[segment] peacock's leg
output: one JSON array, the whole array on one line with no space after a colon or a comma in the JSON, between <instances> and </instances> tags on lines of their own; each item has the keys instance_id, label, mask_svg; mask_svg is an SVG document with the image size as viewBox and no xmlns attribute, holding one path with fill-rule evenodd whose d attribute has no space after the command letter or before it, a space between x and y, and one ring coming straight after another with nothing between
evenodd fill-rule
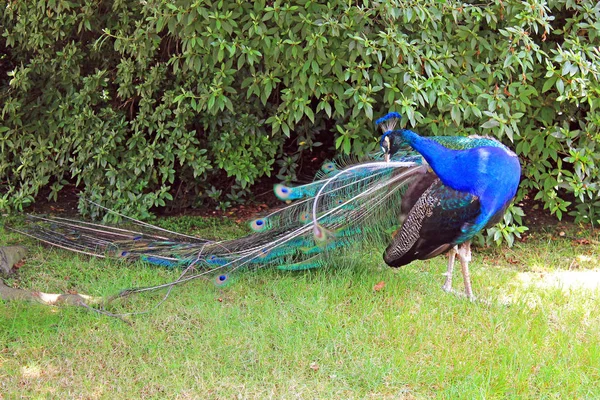
<instances>
[{"instance_id":1,"label":"peacock's leg","mask_svg":"<svg viewBox=\"0 0 600 400\"><path fill-rule=\"evenodd\" d=\"M447 272L445 273L446 277L446 280L442 288L443 290L447 292L451 292L452 290L452 277L456 254L457 256L457 246L454 246L448 253L448 261Z\"/></svg>"},{"instance_id":2,"label":"peacock's leg","mask_svg":"<svg viewBox=\"0 0 600 400\"><path fill-rule=\"evenodd\" d=\"M466 296L471 300L474 298L472 292L469 269L468 270L468 265L471 260L471 256L470 241L466 241L459 248L457 254L460 260L461 266L464 282Z\"/></svg>"}]
</instances>

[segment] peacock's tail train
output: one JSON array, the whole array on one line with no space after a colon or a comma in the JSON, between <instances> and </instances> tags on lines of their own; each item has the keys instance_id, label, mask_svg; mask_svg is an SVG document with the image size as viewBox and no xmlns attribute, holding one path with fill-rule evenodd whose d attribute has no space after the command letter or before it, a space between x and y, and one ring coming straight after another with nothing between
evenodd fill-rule
<instances>
[{"instance_id":1,"label":"peacock's tail train","mask_svg":"<svg viewBox=\"0 0 600 400\"><path fill-rule=\"evenodd\" d=\"M410 182L426 173L427 169L415 154L403 154L388 163L373 157L368 161L345 165L340 162L325 162L314 181L306 185L290 187L279 184L274 189L276 196L287 202L285 206L250 222L252 233L245 237L232 240L218 241L208 240L169 231L143 222L133 220L135 227L127 229L58 217L30 216L28 226L20 232L51 245L92 256L130 260L140 260L153 264L172 268L193 266L193 272L182 277L177 283L201 277L213 280L218 285L226 284L234 272L246 268L275 267L284 270L300 270L320 267L329 253L364 241L368 237L398 224L401 198Z\"/></svg>"}]
</instances>

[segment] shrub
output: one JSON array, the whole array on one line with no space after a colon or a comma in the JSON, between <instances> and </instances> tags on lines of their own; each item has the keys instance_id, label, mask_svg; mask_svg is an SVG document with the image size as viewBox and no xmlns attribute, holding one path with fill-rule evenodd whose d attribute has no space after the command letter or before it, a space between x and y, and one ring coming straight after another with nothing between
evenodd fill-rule
<instances>
[{"instance_id":1,"label":"shrub","mask_svg":"<svg viewBox=\"0 0 600 400\"><path fill-rule=\"evenodd\" d=\"M518 198L534 197L559 218L567 211L583 222L600 222L599 154L599 59L600 7L592 0L523 1L509 0L472 4L455 1L330 1L326 3L310 1L128 1L80 2L54 0L21 2L1 0L2 46L7 52L2 60L0 144L0 208L20 208L32 202L41 188L48 187L53 198L68 181L77 183L90 198L133 215L145 215L149 208L177 199L217 199L223 208L234 199L241 199L258 177L276 172L281 179L294 179L303 154L322 143L332 143L340 152L361 154L377 149L372 119L390 110L400 111L407 125L423 134L442 135L487 134L513 145L523 162L524 178Z\"/></svg>"}]
</instances>

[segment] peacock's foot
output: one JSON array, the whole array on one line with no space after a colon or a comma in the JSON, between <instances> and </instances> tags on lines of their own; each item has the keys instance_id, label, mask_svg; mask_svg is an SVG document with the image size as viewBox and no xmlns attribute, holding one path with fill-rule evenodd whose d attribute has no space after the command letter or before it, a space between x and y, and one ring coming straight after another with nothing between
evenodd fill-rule
<instances>
[{"instance_id":1,"label":"peacock's foot","mask_svg":"<svg viewBox=\"0 0 600 400\"><path fill-rule=\"evenodd\" d=\"M447 278L443 286L442 285L442 290L449 293L453 291L452 286L452 282L451 278L446 275L448 274L442 274L447 276Z\"/></svg>"},{"instance_id":2,"label":"peacock's foot","mask_svg":"<svg viewBox=\"0 0 600 400\"><path fill-rule=\"evenodd\" d=\"M457 290L452 288L453 287L447 287L445 284L442 288L445 292L450 293L458 297L465 298L467 298L469 301L474 302L478 300L477 296L476 298L472 293L470 295L462 291Z\"/></svg>"}]
</instances>

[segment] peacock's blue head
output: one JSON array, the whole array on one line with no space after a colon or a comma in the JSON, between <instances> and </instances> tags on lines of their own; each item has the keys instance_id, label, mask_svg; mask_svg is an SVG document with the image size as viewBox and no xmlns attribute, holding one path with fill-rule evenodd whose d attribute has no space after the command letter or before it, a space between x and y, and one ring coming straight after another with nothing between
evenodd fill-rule
<instances>
[{"instance_id":1,"label":"peacock's blue head","mask_svg":"<svg viewBox=\"0 0 600 400\"><path fill-rule=\"evenodd\" d=\"M396 130L394 129L402 117L398 112L392 112L376 120L376 125L381 129L383 133L380 140L380 146L384 155L385 160L388 161L399 149L403 147L406 143L401 130Z\"/></svg>"}]
</instances>

